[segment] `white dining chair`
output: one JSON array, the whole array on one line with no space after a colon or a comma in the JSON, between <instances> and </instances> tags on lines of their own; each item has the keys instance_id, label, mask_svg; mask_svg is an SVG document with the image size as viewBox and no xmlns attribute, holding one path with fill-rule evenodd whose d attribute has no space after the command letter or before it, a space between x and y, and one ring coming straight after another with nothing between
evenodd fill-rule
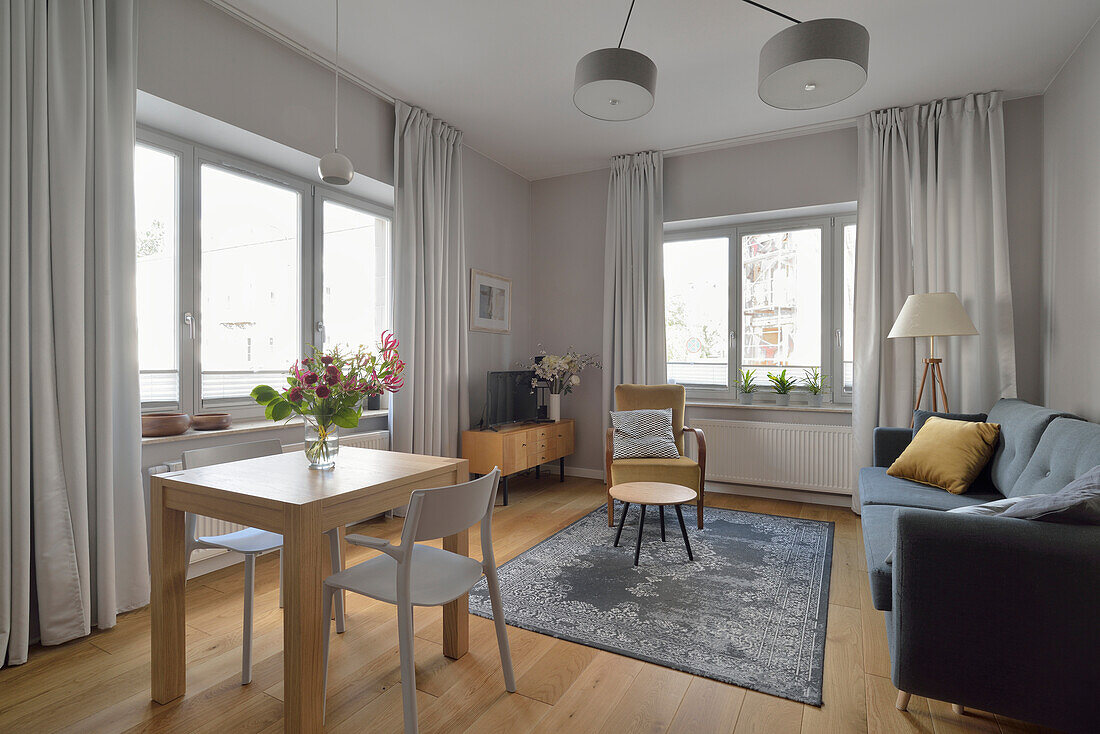
<instances>
[{"instance_id":1,"label":"white dining chair","mask_svg":"<svg viewBox=\"0 0 1100 734\"><path fill-rule=\"evenodd\" d=\"M414 659L413 606L440 606L466 594L484 575L487 580L506 690L514 693L516 689L492 544L491 523L500 471L496 467L492 472L471 482L448 487L412 491L399 546L378 538L361 535L347 535L347 543L376 550L384 553L326 578L324 586L324 618L328 620L334 597L338 599L343 589L397 606L399 642L405 733L418 732ZM468 529L479 522L483 561L417 543L446 537ZM324 644L325 688L327 693L327 670L331 625L327 622ZM343 632L342 618L337 615L337 633Z\"/></svg>"},{"instance_id":2,"label":"white dining chair","mask_svg":"<svg viewBox=\"0 0 1100 734\"><path fill-rule=\"evenodd\" d=\"M282 576L282 552L283 539L280 534L251 527L223 535L198 537L197 532L197 515L186 512L186 552L189 559L193 551L201 549L222 549L243 554L245 560L243 635L242 650L242 685L250 684L252 677L252 651L255 561L257 555L271 550L280 549L280 607L283 607ZM282 453L282 443L277 439L188 450L181 454L184 470ZM338 529L325 531L329 539L333 573L340 571L342 564ZM344 611L342 597L337 599L337 613L342 628Z\"/></svg>"}]
</instances>

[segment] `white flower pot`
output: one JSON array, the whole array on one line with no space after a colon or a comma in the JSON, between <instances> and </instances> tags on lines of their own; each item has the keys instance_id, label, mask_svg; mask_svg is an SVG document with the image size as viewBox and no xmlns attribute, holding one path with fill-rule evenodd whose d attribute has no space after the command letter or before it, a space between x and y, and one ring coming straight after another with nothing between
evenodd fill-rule
<instances>
[{"instance_id":1,"label":"white flower pot","mask_svg":"<svg viewBox=\"0 0 1100 734\"><path fill-rule=\"evenodd\" d=\"M740 403L743 405L752 405L753 401L754 393L747 393L743 392L739 394Z\"/></svg>"},{"instance_id":2,"label":"white flower pot","mask_svg":"<svg viewBox=\"0 0 1100 734\"><path fill-rule=\"evenodd\" d=\"M809 394L807 399L809 407L822 407L822 396L819 392L819 394Z\"/></svg>"},{"instance_id":3,"label":"white flower pot","mask_svg":"<svg viewBox=\"0 0 1100 734\"><path fill-rule=\"evenodd\" d=\"M547 411L547 417L551 420L557 421L561 419L560 410L561 395L559 394L550 393L548 396Z\"/></svg>"},{"instance_id":4,"label":"white flower pot","mask_svg":"<svg viewBox=\"0 0 1100 734\"><path fill-rule=\"evenodd\" d=\"M788 406L790 401L790 394L779 394L777 393L775 397L776 405L779 406Z\"/></svg>"}]
</instances>

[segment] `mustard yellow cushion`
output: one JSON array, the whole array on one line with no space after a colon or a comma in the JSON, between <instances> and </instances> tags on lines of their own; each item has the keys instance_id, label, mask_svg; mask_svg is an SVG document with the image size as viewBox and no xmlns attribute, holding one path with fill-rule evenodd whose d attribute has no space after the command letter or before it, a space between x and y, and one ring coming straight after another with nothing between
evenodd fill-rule
<instances>
[{"instance_id":1,"label":"mustard yellow cushion","mask_svg":"<svg viewBox=\"0 0 1100 734\"><path fill-rule=\"evenodd\" d=\"M680 457L676 459L655 458L641 459L622 459L613 461L611 465L611 485L642 481L662 482L685 486L698 491L700 475L699 465L688 457Z\"/></svg>"},{"instance_id":2,"label":"mustard yellow cushion","mask_svg":"<svg viewBox=\"0 0 1100 734\"><path fill-rule=\"evenodd\" d=\"M913 438L909 445L887 471L888 475L942 488L954 494L962 494L967 490L993 455L999 434L999 424L962 421L930 417Z\"/></svg>"}]
</instances>

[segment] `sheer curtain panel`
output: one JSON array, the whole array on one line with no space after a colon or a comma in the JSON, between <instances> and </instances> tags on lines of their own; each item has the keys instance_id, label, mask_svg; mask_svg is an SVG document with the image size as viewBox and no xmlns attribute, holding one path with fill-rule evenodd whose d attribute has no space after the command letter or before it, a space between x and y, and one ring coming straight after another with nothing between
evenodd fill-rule
<instances>
[{"instance_id":1,"label":"sheer curtain panel","mask_svg":"<svg viewBox=\"0 0 1100 734\"><path fill-rule=\"evenodd\" d=\"M998 398L1016 396L1016 376L1007 228L1003 116L1000 92L873 112L861 120L859 127L859 196L856 258L853 428L856 442L856 466L870 466L873 427L909 425L917 393L921 360L929 354L926 340L886 338L908 294L947 291L957 293L980 335L936 340L953 412L986 412ZM853 509L859 509L858 488L854 488Z\"/></svg>"},{"instance_id":2,"label":"sheer curtain panel","mask_svg":"<svg viewBox=\"0 0 1100 734\"><path fill-rule=\"evenodd\" d=\"M149 591L145 520L140 477L140 430L137 363L133 193L133 154L135 141L134 10L133 0L8 0L0 5L0 105L0 292L0 647L5 665L25 662L32 638L51 646L88 634L93 626L112 627L117 613L147 604Z\"/></svg>"},{"instance_id":3,"label":"sheer curtain panel","mask_svg":"<svg viewBox=\"0 0 1100 734\"><path fill-rule=\"evenodd\" d=\"M607 411L612 409L614 389L617 384L664 384L665 378L664 290L663 285L663 154L655 151L613 157L609 183L605 248L603 358L603 399L605 424L608 419Z\"/></svg>"},{"instance_id":4,"label":"sheer curtain panel","mask_svg":"<svg viewBox=\"0 0 1100 734\"><path fill-rule=\"evenodd\" d=\"M395 151L394 289L396 333L401 342L401 356L406 362L405 387L393 397L393 436L395 451L457 457L460 431L469 427L467 303L468 274L466 270L463 216L461 131L399 100L396 104Z\"/></svg>"}]
</instances>

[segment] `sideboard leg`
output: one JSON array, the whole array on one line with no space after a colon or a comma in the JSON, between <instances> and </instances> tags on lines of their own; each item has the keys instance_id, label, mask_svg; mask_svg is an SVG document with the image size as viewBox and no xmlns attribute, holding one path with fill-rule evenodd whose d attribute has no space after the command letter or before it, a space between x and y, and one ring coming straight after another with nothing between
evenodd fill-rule
<instances>
[{"instance_id":1,"label":"sideboard leg","mask_svg":"<svg viewBox=\"0 0 1100 734\"><path fill-rule=\"evenodd\" d=\"M503 495L503 506L508 506L508 477L504 475L501 479L501 487Z\"/></svg>"},{"instance_id":2,"label":"sideboard leg","mask_svg":"<svg viewBox=\"0 0 1100 734\"><path fill-rule=\"evenodd\" d=\"M565 458L561 457L559 460L559 482L565 482Z\"/></svg>"}]
</instances>

